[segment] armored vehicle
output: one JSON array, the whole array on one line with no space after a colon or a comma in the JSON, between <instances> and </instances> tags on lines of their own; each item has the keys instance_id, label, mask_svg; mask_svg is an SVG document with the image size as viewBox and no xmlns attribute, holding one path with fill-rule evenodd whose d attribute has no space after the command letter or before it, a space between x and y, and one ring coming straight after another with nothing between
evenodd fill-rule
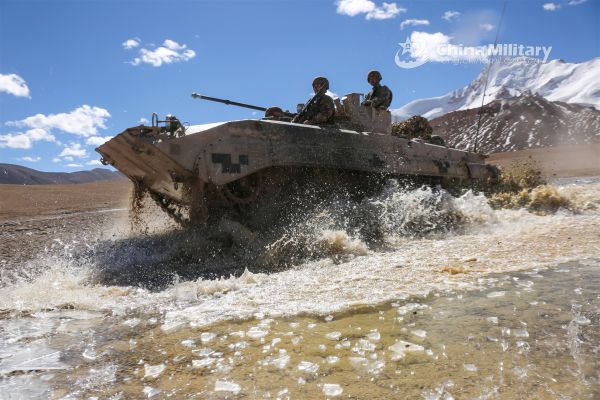
<instances>
[{"instance_id":1,"label":"armored vehicle","mask_svg":"<svg viewBox=\"0 0 600 400\"><path fill-rule=\"evenodd\" d=\"M437 184L469 185L475 182L497 178L497 167L485 164L483 155L454 149L413 138L393 136L391 132L391 116L389 111L360 105L360 94L353 93L336 102L336 123L328 126L314 126L289 122L293 114L281 111L198 95L194 93L194 97L266 111L267 118L255 120L240 120L201 125L184 126L175 116L168 116L162 122L154 113L151 126L142 125L128 128L95 150L101 154L103 163L113 166L132 180L138 189L148 192L166 212L182 224L200 222L223 212L234 213L240 218L252 212L253 206L266 199L276 199L293 192L303 197L301 186L309 186L322 193L343 192L353 196L368 193L383 180L391 178L409 178Z\"/></svg>"}]
</instances>

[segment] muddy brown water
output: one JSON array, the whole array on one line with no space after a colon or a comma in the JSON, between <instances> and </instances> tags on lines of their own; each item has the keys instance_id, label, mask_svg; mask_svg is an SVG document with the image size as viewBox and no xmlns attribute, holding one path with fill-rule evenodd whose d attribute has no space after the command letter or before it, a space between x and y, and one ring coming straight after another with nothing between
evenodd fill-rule
<instances>
[{"instance_id":1,"label":"muddy brown water","mask_svg":"<svg viewBox=\"0 0 600 400\"><path fill-rule=\"evenodd\" d=\"M491 210L481 196L467 194L443 204L464 216L467 224L456 230L438 232L422 237L401 235L396 214L404 210L403 218L415 214L422 223L432 202L419 201L429 193L393 193L382 201L389 229L386 250L373 250L349 233L318 220L322 227L316 238L344 253L343 257L314 259L274 273L253 272L217 279L177 280L158 291L139 286L102 284L92 279L98 267L93 257L43 258L48 271L0 288L0 398L13 399L245 398L460 399L499 399L532 398L591 399L600 398L600 240L600 186L595 179L558 181L557 190L581 205L581 211L563 210L550 215L538 215L522 210Z\"/></svg>"}]
</instances>

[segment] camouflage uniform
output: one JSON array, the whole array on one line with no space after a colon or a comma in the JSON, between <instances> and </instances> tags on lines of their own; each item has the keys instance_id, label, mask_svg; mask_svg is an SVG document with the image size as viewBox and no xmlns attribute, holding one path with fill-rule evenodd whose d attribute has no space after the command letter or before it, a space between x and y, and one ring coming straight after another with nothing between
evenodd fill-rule
<instances>
[{"instance_id":1,"label":"camouflage uniform","mask_svg":"<svg viewBox=\"0 0 600 400\"><path fill-rule=\"evenodd\" d=\"M374 85L372 90L367 94L363 103L365 105L369 105L376 108L386 109L390 106L392 99L393 94L387 86L378 84Z\"/></svg>"},{"instance_id":2,"label":"camouflage uniform","mask_svg":"<svg viewBox=\"0 0 600 400\"><path fill-rule=\"evenodd\" d=\"M315 125L330 124L334 123L335 109L335 105L333 99L325 93L329 87L329 83L327 79L323 77L318 77L313 80L313 89L316 83L322 84L321 88L305 105L302 111L297 114L291 122Z\"/></svg>"},{"instance_id":3,"label":"camouflage uniform","mask_svg":"<svg viewBox=\"0 0 600 400\"><path fill-rule=\"evenodd\" d=\"M309 105L309 108L304 116L304 120L302 122L315 125L324 124L330 124L334 122L335 107L333 99L329 96L324 93L320 95L315 96L319 96L312 105Z\"/></svg>"}]
</instances>

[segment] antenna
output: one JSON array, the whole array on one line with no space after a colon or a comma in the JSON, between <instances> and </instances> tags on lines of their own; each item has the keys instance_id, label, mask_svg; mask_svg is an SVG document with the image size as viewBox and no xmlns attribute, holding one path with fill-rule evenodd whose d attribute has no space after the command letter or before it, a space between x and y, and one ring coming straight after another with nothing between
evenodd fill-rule
<instances>
[{"instance_id":1,"label":"antenna","mask_svg":"<svg viewBox=\"0 0 600 400\"><path fill-rule=\"evenodd\" d=\"M478 112L478 121L473 150L473 152L477 152L478 138L479 132L481 125L482 113L482 109L485 101L485 97L488 84L489 72L491 68L492 63L492 59L490 59L487 66L485 74L485 81L482 99L481 105ZM504 2L502 11L498 25L495 39L494 44L494 48L496 48L498 41L499 36L499 32L503 19L505 12L507 1L505 0Z\"/></svg>"}]
</instances>

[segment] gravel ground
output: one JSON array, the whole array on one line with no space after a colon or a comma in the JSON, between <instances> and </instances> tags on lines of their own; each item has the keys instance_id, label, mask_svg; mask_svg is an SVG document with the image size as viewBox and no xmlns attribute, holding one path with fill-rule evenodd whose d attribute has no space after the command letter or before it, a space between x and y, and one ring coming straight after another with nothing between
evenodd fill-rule
<instances>
[{"instance_id":1,"label":"gravel ground","mask_svg":"<svg viewBox=\"0 0 600 400\"><path fill-rule=\"evenodd\" d=\"M108 238L118 225L122 228L128 226L128 211L131 189L130 182L101 182L90 184L54 185L0 185L0 273L5 274L18 268L28 261L38 259L46 255L74 251L85 248L86 244L101 237Z\"/></svg>"}]
</instances>

